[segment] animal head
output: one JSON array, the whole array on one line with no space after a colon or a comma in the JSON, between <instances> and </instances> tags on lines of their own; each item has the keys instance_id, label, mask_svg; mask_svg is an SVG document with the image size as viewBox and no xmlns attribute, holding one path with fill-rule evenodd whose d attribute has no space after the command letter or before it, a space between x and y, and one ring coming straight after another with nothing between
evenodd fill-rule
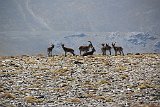
<instances>
[{"instance_id":1,"label":"animal head","mask_svg":"<svg viewBox=\"0 0 160 107\"><path fill-rule=\"evenodd\" d=\"M106 47L110 47L109 43L106 43Z\"/></svg>"},{"instance_id":2,"label":"animal head","mask_svg":"<svg viewBox=\"0 0 160 107\"><path fill-rule=\"evenodd\" d=\"M62 47L64 47L64 44L61 44Z\"/></svg>"},{"instance_id":3,"label":"animal head","mask_svg":"<svg viewBox=\"0 0 160 107\"><path fill-rule=\"evenodd\" d=\"M101 44L103 46L106 44L103 44L105 43Z\"/></svg>"},{"instance_id":4,"label":"animal head","mask_svg":"<svg viewBox=\"0 0 160 107\"><path fill-rule=\"evenodd\" d=\"M87 41L91 44L93 43L91 41Z\"/></svg>"},{"instance_id":5,"label":"animal head","mask_svg":"<svg viewBox=\"0 0 160 107\"><path fill-rule=\"evenodd\" d=\"M51 47L54 48L54 44L52 44Z\"/></svg>"},{"instance_id":6,"label":"animal head","mask_svg":"<svg viewBox=\"0 0 160 107\"><path fill-rule=\"evenodd\" d=\"M115 47L115 43L117 42L113 43L112 41L112 46Z\"/></svg>"},{"instance_id":7,"label":"animal head","mask_svg":"<svg viewBox=\"0 0 160 107\"><path fill-rule=\"evenodd\" d=\"M90 42L91 44L91 41L87 41Z\"/></svg>"},{"instance_id":8,"label":"animal head","mask_svg":"<svg viewBox=\"0 0 160 107\"><path fill-rule=\"evenodd\" d=\"M93 47L92 42L91 41L87 41L90 43L89 46L89 47Z\"/></svg>"}]
</instances>

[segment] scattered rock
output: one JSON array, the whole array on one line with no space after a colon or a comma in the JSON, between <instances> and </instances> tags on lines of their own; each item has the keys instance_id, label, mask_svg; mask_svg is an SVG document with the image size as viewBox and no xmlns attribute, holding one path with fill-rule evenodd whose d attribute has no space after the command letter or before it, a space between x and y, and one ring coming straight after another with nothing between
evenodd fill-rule
<instances>
[{"instance_id":1,"label":"scattered rock","mask_svg":"<svg viewBox=\"0 0 160 107\"><path fill-rule=\"evenodd\" d=\"M134 107L135 104L138 104L137 107L155 107L150 104L160 105L159 90L159 84L160 58L160 54L138 54L136 55L130 54L125 56L107 56L97 55L82 57L84 56L75 56L69 55L66 57L62 56L46 57L41 55L35 56L29 56L25 55L21 56L4 57L0 57L0 106L2 105L11 106L9 105L17 106L21 105L28 106L45 106L49 107L56 106L60 107L63 106L81 106L114 107Z\"/></svg>"},{"instance_id":2,"label":"scattered rock","mask_svg":"<svg viewBox=\"0 0 160 107\"><path fill-rule=\"evenodd\" d=\"M83 63L78 61L74 61L74 64L83 64Z\"/></svg>"}]
</instances>

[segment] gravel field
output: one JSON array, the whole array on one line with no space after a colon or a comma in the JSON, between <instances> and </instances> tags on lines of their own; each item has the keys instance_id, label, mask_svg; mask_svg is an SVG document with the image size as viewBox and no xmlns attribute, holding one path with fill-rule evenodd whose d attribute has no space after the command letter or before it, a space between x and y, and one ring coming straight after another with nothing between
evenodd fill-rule
<instances>
[{"instance_id":1,"label":"gravel field","mask_svg":"<svg viewBox=\"0 0 160 107\"><path fill-rule=\"evenodd\" d=\"M1 56L0 59L0 107L160 107L160 54L142 54L140 55L111 56L94 55L85 57L81 56L73 56L69 55L65 58L64 55L59 55L51 57L47 57L42 55L32 56L23 55L21 56Z\"/></svg>"}]
</instances>

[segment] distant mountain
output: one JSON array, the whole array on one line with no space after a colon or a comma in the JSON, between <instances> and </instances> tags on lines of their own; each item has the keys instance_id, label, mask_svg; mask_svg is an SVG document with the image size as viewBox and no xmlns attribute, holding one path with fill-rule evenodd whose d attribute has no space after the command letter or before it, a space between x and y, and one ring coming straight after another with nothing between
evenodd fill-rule
<instances>
[{"instance_id":1,"label":"distant mountain","mask_svg":"<svg viewBox=\"0 0 160 107\"><path fill-rule=\"evenodd\" d=\"M76 54L79 54L79 50L78 47L82 45L89 45L88 40L92 41L93 45L96 49L96 54L100 54L101 52L101 44L104 43L108 43L111 45L112 42L116 42L117 47L118 46L122 46L124 49L125 54L128 53L137 53L137 52L141 53L145 53L149 52L152 53L156 52L159 53L160 51L160 39L159 35L155 35L141 32L126 32L128 33L122 32L101 32L103 33L97 32L85 32L81 33L67 32L35 32L37 33L30 32L28 35L28 32L13 32L9 33L3 32L4 33L0 33L0 35L4 35L5 36L0 36L0 40L2 40L2 42L0 42L1 47L0 48L0 55L5 55L26 54L37 54L39 53L46 54L46 50L51 44L51 43L55 44L55 48L53 49L53 53L56 54L61 54L63 53L63 49L61 47L61 43L65 44L66 47L70 47L74 49ZM112 53L114 53L113 49L112 48Z\"/></svg>"},{"instance_id":2,"label":"distant mountain","mask_svg":"<svg viewBox=\"0 0 160 107\"><path fill-rule=\"evenodd\" d=\"M145 46L149 40L153 40L153 41L157 39L156 37L149 35L151 34L145 33L147 34L143 33L140 33L135 35L129 36L132 38L128 40L130 42L134 44L135 45L143 45L145 48Z\"/></svg>"},{"instance_id":3,"label":"distant mountain","mask_svg":"<svg viewBox=\"0 0 160 107\"><path fill-rule=\"evenodd\" d=\"M158 53L160 53L160 41L159 41L155 44L155 48L154 51Z\"/></svg>"},{"instance_id":4,"label":"distant mountain","mask_svg":"<svg viewBox=\"0 0 160 107\"><path fill-rule=\"evenodd\" d=\"M73 35L64 37L64 38L68 38L79 37L86 37L88 35L86 35L82 33L83 34Z\"/></svg>"}]
</instances>

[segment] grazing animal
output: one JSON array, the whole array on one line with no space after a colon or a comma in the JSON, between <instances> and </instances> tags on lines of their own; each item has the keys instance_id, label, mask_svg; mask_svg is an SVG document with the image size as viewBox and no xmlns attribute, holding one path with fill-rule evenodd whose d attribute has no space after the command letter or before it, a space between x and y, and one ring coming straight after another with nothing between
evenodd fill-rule
<instances>
[{"instance_id":1,"label":"grazing animal","mask_svg":"<svg viewBox=\"0 0 160 107\"><path fill-rule=\"evenodd\" d=\"M124 55L123 50L123 49L124 48L115 46L115 43L117 42L113 43L112 44L112 45L115 51L115 54L116 56L118 51L120 54L121 56L121 54Z\"/></svg>"},{"instance_id":2,"label":"grazing animal","mask_svg":"<svg viewBox=\"0 0 160 107\"><path fill-rule=\"evenodd\" d=\"M65 53L65 57L67 53L68 52L73 54L73 56L75 56L74 51L73 49L65 47L63 43L62 45L61 45Z\"/></svg>"},{"instance_id":3,"label":"grazing animal","mask_svg":"<svg viewBox=\"0 0 160 107\"><path fill-rule=\"evenodd\" d=\"M96 51L94 47L92 47L92 51L87 52L83 54L83 56L92 55L94 55L92 54Z\"/></svg>"},{"instance_id":4,"label":"grazing animal","mask_svg":"<svg viewBox=\"0 0 160 107\"><path fill-rule=\"evenodd\" d=\"M51 46L52 47L47 48L48 55L49 57L52 56L52 50L54 47L53 43Z\"/></svg>"},{"instance_id":5,"label":"grazing animal","mask_svg":"<svg viewBox=\"0 0 160 107\"><path fill-rule=\"evenodd\" d=\"M109 44L104 45L106 44L102 44L102 49L101 47L102 55L106 55L106 50L109 50L111 56L111 46L110 48Z\"/></svg>"},{"instance_id":6,"label":"grazing animal","mask_svg":"<svg viewBox=\"0 0 160 107\"><path fill-rule=\"evenodd\" d=\"M87 46L80 46L79 48L80 52L80 56L82 51L86 53L86 52L90 51L88 50L94 46L92 45L91 41L87 41L91 43Z\"/></svg>"}]
</instances>

